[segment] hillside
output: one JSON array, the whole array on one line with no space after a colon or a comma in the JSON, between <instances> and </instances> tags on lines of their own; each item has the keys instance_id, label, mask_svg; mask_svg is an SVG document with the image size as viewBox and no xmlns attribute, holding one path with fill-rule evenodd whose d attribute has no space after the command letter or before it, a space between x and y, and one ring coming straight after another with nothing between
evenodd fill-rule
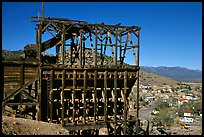
<instances>
[{"instance_id":1,"label":"hillside","mask_svg":"<svg viewBox=\"0 0 204 137\"><path fill-rule=\"evenodd\" d=\"M153 73L159 75L172 78L173 79L180 81L193 82L201 82L202 80L202 71L198 70L194 70L182 67L167 67L165 66L155 67L141 66L142 70Z\"/></svg>"},{"instance_id":2,"label":"hillside","mask_svg":"<svg viewBox=\"0 0 204 137\"><path fill-rule=\"evenodd\" d=\"M175 80L170 78L159 75L144 71L142 68L140 71L140 84L146 85L148 84L160 86L163 86L163 84L173 85L177 85L178 81Z\"/></svg>"},{"instance_id":3,"label":"hillside","mask_svg":"<svg viewBox=\"0 0 204 137\"><path fill-rule=\"evenodd\" d=\"M2 57L7 58L11 57L18 58L22 57L23 55L23 50L12 51L10 50L2 50Z\"/></svg>"}]
</instances>

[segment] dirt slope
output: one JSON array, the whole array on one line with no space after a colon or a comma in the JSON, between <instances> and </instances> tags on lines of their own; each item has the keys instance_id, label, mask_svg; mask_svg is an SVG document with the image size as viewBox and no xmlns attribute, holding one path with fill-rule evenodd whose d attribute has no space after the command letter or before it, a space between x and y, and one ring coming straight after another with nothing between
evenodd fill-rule
<instances>
[{"instance_id":1,"label":"dirt slope","mask_svg":"<svg viewBox=\"0 0 204 137\"><path fill-rule=\"evenodd\" d=\"M62 125L52 124L54 123L49 123L38 121L27 119L11 117L6 116L2 116L2 133L6 135L69 135L69 132L64 128L60 126Z\"/></svg>"},{"instance_id":2,"label":"dirt slope","mask_svg":"<svg viewBox=\"0 0 204 137\"><path fill-rule=\"evenodd\" d=\"M141 69L140 72L140 84L146 85L147 84L155 85L159 86L163 86L164 83L167 83L165 84L173 86L177 85L178 81L175 80L170 78L158 75L144 71Z\"/></svg>"}]
</instances>

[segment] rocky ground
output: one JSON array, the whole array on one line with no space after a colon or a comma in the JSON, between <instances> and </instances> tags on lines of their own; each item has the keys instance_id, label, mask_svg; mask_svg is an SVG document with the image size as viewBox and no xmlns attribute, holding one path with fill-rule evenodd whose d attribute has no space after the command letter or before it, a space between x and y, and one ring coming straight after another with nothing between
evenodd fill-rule
<instances>
[{"instance_id":1,"label":"rocky ground","mask_svg":"<svg viewBox=\"0 0 204 137\"><path fill-rule=\"evenodd\" d=\"M69 131L68 131L60 125L38 121L28 119L18 118L6 116L2 116L2 133L5 135L69 135Z\"/></svg>"},{"instance_id":2,"label":"rocky ground","mask_svg":"<svg viewBox=\"0 0 204 137\"><path fill-rule=\"evenodd\" d=\"M2 134L5 135L71 135L71 133L69 133L69 131L64 128L59 124L50 123L39 121L27 119L21 118L17 118L11 115L12 116L2 116ZM99 131L99 135L108 135L108 133L107 128L101 128Z\"/></svg>"},{"instance_id":3,"label":"rocky ground","mask_svg":"<svg viewBox=\"0 0 204 137\"><path fill-rule=\"evenodd\" d=\"M21 118L17 118L10 116L2 116L2 131L3 135L69 135L69 131L62 127L60 126L62 125L50 123L38 121L27 119ZM167 128L160 129L156 127L154 127L150 130L149 134L152 135L201 135L202 133L202 128L193 131L188 129L182 129L178 127L173 127L166 129ZM99 135L106 135L108 134L106 130L102 129L100 130L99 131Z\"/></svg>"},{"instance_id":4,"label":"rocky ground","mask_svg":"<svg viewBox=\"0 0 204 137\"><path fill-rule=\"evenodd\" d=\"M163 130L155 128L150 131L150 135L201 135L202 133L202 129L193 130L187 129L182 129L178 127L170 127L172 128L161 129Z\"/></svg>"}]
</instances>

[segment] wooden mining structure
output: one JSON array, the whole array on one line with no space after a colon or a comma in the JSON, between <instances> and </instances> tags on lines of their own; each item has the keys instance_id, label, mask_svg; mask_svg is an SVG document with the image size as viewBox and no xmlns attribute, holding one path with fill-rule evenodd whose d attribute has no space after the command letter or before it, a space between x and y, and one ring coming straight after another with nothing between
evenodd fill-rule
<instances>
[{"instance_id":1,"label":"wooden mining structure","mask_svg":"<svg viewBox=\"0 0 204 137\"><path fill-rule=\"evenodd\" d=\"M52 123L57 123L68 129L73 134L98 134L99 129L104 127L108 129L108 133L116 135L121 134L132 134L132 132L139 133L139 120L138 116L139 110L139 59L140 37L140 27L136 26L122 26L121 24L111 25L105 25L104 23L96 24L90 24L84 21L71 20L63 18L59 18L32 16L37 19L30 22L37 22L36 33L36 43L25 47L25 58L21 61L3 61L4 77L4 83L7 78L14 79L18 77L19 85L17 89L7 94L4 89L3 110L7 106L11 107L16 111L15 115L19 114L21 118L26 115L30 115L34 119L40 121L44 121ZM136 116L130 116L129 111L129 94L132 88L136 83L137 91ZM55 55L54 61L48 61L44 59L44 52L50 49L54 49ZM133 60L134 65L128 65L124 63L125 59ZM36 56L37 62L26 61ZM132 131L135 125L137 131ZM42 35L47 34L45 38ZM85 53L88 51L89 55ZM104 58L109 57L108 60Z\"/></svg>"}]
</instances>

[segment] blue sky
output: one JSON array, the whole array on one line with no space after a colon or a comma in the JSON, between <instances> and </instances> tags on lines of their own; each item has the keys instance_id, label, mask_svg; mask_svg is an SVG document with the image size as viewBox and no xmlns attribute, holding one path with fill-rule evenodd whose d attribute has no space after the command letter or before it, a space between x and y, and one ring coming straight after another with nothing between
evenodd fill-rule
<instances>
[{"instance_id":1,"label":"blue sky","mask_svg":"<svg viewBox=\"0 0 204 137\"><path fill-rule=\"evenodd\" d=\"M74 20L83 20L89 23L99 23L103 22L106 24L113 24L121 23L121 25L136 26L140 26L141 28L140 66L170 66L168 67L177 66L186 67L186 68L202 70L202 3L200 2L45 2L45 16L68 18ZM13 50L20 50L27 44L36 43L35 34L35 23L28 21L31 20L30 16L37 16L39 11L41 13L41 2L2 2L2 49ZM133 65L134 60L127 57L126 62Z\"/></svg>"}]
</instances>

